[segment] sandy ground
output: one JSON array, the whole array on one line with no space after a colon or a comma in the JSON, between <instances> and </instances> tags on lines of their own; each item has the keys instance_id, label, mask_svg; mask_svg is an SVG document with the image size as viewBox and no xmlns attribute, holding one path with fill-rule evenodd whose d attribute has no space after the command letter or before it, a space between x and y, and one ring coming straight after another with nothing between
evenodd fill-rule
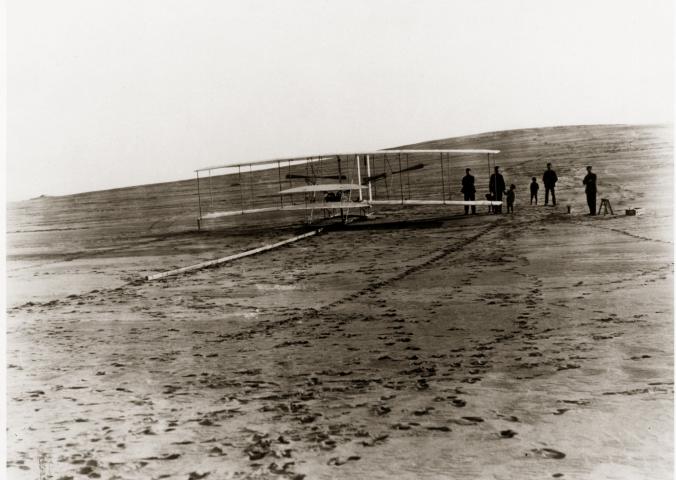
<instances>
[{"instance_id":1,"label":"sandy ground","mask_svg":"<svg viewBox=\"0 0 676 480\"><path fill-rule=\"evenodd\" d=\"M649 209L644 216L585 217L576 202L572 216L559 208L529 207L522 199L514 215L442 216L435 209L391 210L371 224L356 224L218 268L155 282L138 282L139 274L186 264L294 235L296 229L245 227L200 234L192 232L128 237L99 235L93 240L53 242L54 236L25 231L10 239L8 337L8 478L16 479L376 478L642 478L665 479L673 476L673 249L670 210ZM639 200L640 177L630 189L616 190L619 203Z\"/></svg>"}]
</instances>

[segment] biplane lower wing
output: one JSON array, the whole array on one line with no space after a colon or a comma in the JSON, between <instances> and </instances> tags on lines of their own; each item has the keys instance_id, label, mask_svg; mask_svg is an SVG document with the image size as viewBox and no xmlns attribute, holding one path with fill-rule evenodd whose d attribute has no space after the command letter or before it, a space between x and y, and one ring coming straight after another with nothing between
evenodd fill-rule
<instances>
[{"instance_id":1,"label":"biplane lower wing","mask_svg":"<svg viewBox=\"0 0 676 480\"><path fill-rule=\"evenodd\" d=\"M497 206L502 205L502 201L497 201L479 200L475 201L433 200L373 200L367 203L374 205L401 205L414 206L435 205L439 205L484 206Z\"/></svg>"},{"instance_id":2,"label":"biplane lower wing","mask_svg":"<svg viewBox=\"0 0 676 480\"><path fill-rule=\"evenodd\" d=\"M502 201L494 201L480 200L476 201L428 200L375 200L371 201L356 202L348 201L324 202L317 202L270 207L229 211L213 212L202 215L201 219L203 220L248 214L263 213L277 211L293 211L312 210L361 209L370 208L374 205L393 205L416 206L434 205L487 206L497 206L502 205Z\"/></svg>"},{"instance_id":3,"label":"biplane lower wing","mask_svg":"<svg viewBox=\"0 0 676 480\"><path fill-rule=\"evenodd\" d=\"M279 206L231 211L213 212L202 215L201 219L204 220L224 217L258 213L263 213L277 211L290 211L317 210L356 209L371 208L370 204L366 202L359 202L338 201L334 202L315 202L311 203Z\"/></svg>"},{"instance_id":4,"label":"biplane lower wing","mask_svg":"<svg viewBox=\"0 0 676 480\"><path fill-rule=\"evenodd\" d=\"M369 188L366 186L361 186L357 184L316 184L314 185L307 185L283 190L278 193L281 194L308 193L315 192L333 192L355 190Z\"/></svg>"}]
</instances>

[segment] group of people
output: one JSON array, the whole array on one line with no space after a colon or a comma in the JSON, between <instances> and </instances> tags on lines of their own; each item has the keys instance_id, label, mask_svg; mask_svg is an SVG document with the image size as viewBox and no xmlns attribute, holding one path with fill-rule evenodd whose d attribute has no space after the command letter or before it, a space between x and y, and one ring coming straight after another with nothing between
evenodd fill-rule
<instances>
[{"instance_id":1,"label":"group of people","mask_svg":"<svg viewBox=\"0 0 676 480\"><path fill-rule=\"evenodd\" d=\"M507 191L505 179L500 172L500 167L496 165L489 181L489 191L486 195L486 200L502 201L503 195L506 197L507 213L513 213L514 209L515 194L516 186L512 183ZM592 167L587 165L587 174L583 179L590 215L596 215L596 174L592 173ZM555 186L558 180L556 173L552 168L551 163L547 163L542 179L545 189L545 205L549 205L549 198L551 193L552 206L556 206ZM471 169L467 168L466 173L462 180L462 191L465 201L474 201L476 190L474 183L475 178L471 174ZM537 205L539 186L535 177L533 177L530 186L530 205ZM502 213L502 204L491 208L491 213ZM469 214L470 205L464 205L465 215ZM472 214L476 214L476 205L471 205Z\"/></svg>"}]
</instances>

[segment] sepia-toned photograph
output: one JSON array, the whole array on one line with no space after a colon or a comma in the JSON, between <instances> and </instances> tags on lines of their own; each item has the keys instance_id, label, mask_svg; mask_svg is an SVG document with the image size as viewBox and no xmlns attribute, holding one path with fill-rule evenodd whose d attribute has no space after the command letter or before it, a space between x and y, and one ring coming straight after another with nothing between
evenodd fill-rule
<instances>
[{"instance_id":1,"label":"sepia-toned photograph","mask_svg":"<svg viewBox=\"0 0 676 480\"><path fill-rule=\"evenodd\" d=\"M6 5L4 312L5 443L0 477L11 480L484 479L668 480L674 477L674 8L672 1L606 0L347 0L7 0Z\"/></svg>"}]
</instances>

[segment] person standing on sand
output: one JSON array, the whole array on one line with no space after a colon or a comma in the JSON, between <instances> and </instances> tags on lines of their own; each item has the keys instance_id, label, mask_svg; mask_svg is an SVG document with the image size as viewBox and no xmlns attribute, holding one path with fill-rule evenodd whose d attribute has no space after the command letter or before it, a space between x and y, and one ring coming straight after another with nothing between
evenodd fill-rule
<instances>
[{"instance_id":1,"label":"person standing on sand","mask_svg":"<svg viewBox=\"0 0 676 480\"><path fill-rule=\"evenodd\" d=\"M506 186L503 176L499 172L499 166L495 166L494 171L495 173L490 176L489 186L490 192L492 196L495 201L502 201L502 197L505 192ZM494 213L502 213L502 205L494 206Z\"/></svg>"},{"instance_id":2,"label":"person standing on sand","mask_svg":"<svg viewBox=\"0 0 676 480\"><path fill-rule=\"evenodd\" d=\"M543 175L542 179L545 187L545 205L548 205L549 194L551 190L552 201L552 205L556 207L555 189L555 185L558 179L558 178L554 170L551 169L551 163L547 163L546 170Z\"/></svg>"},{"instance_id":3,"label":"person standing on sand","mask_svg":"<svg viewBox=\"0 0 676 480\"><path fill-rule=\"evenodd\" d=\"M510 184L510 188L506 193L507 209L507 213L514 213L514 208L515 194L515 190L516 188L514 184Z\"/></svg>"},{"instance_id":4,"label":"person standing on sand","mask_svg":"<svg viewBox=\"0 0 676 480\"><path fill-rule=\"evenodd\" d=\"M536 180L536 177L532 177L532 182L530 185L530 203L532 206L534 201L535 205L538 203L537 196L539 188L539 185Z\"/></svg>"},{"instance_id":5,"label":"person standing on sand","mask_svg":"<svg viewBox=\"0 0 676 480\"><path fill-rule=\"evenodd\" d=\"M494 199L492 193L486 193L485 195L485 199L488 201L493 201ZM494 213L494 206L490 204L488 206L488 213L490 214Z\"/></svg>"},{"instance_id":6,"label":"person standing on sand","mask_svg":"<svg viewBox=\"0 0 676 480\"><path fill-rule=\"evenodd\" d=\"M588 206L590 211L589 215L593 216L596 215L596 202L597 188L596 184L597 180L596 174L592 173L592 167L587 165L587 174L583 180L583 185L585 186L585 190L587 201Z\"/></svg>"},{"instance_id":7,"label":"person standing on sand","mask_svg":"<svg viewBox=\"0 0 676 480\"><path fill-rule=\"evenodd\" d=\"M464 195L464 201L475 201L475 191L476 191L474 183L475 179L470 173L472 169L466 168L466 175L462 179L462 187L461 191ZM464 214L468 216L469 210L469 205L464 205ZM473 216L476 213L476 206L472 205L471 207Z\"/></svg>"}]
</instances>

